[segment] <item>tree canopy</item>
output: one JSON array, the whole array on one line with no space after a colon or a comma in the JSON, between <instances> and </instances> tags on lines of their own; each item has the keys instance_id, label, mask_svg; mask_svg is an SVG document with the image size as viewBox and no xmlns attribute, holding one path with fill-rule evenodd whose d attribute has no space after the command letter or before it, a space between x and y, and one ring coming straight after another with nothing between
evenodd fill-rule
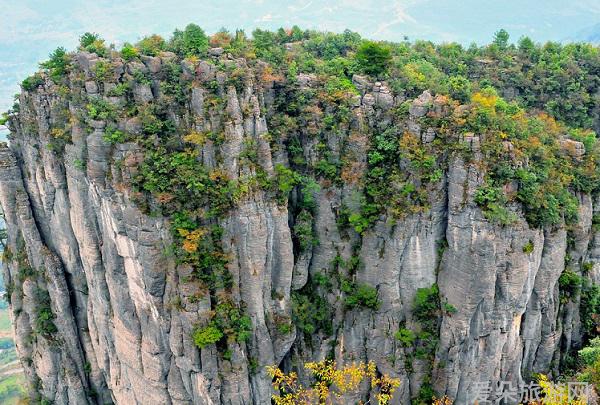
<instances>
[{"instance_id":1,"label":"tree canopy","mask_svg":"<svg viewBox=\"0 0 600 405\"><path fill-rule=\"evenodd\" d=\"M359 48L356 54L356 59L361 68L365 73L376 76L384 72L392 58L391 53L389 48L372 41L365 41Z\"/></svg>"}]
</instances>

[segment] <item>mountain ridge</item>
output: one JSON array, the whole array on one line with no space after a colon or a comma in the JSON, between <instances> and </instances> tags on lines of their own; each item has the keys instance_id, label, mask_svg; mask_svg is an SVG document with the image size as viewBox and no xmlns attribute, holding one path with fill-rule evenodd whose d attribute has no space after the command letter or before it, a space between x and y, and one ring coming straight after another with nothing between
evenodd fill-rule
<instances>
[{"instance_id":1,"label":"mountain ridge","mask_svg":"<svg viewBox=\"0 0 600 405\"><path fill-rule=\"evenodd\" d=\"M539 372L555 378L573 365L572 357L597 334L600 260L597 223L600 149L593 131L598 125L597 82L591 79L600 63L597 48L587 44L539 46L525 40L510 46L507 33L500 30L490 45L465 49L455 44L373 42L349 31L339 34L300 30L256 31L252 38L222 31L208 38L199 27L191 24L168 40L153 35L115 51L96 35L86 32L76 53L58 48L40 71L24 81L18 104L8 115L10 145L0 145L0 198L8 228L5 275L19 354L29 380L31 397L60 404L118 403L227 404L269 403L275 394L266 366L277 366L309 383L303 364L330 358L341 364L372 361L378 372L401 382L390 403L429 403L445 394L459 405L473 400L478 382L505 380L517 385ZM344 397L345 402L375 399L378 392L366 385Z\"/></svg>"}]
</instances>

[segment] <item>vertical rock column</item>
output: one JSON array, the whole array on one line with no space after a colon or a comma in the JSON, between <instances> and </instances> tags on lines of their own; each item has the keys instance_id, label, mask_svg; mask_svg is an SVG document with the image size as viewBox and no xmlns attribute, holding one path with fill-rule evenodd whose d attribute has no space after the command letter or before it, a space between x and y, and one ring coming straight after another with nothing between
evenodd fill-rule
<instances>
[{"instance_id":1,"label":"vertical rock column","mask_svg":"<svg viewBox=\"0 0 600 405\"><path fill-rule=\"evenodd\" d=\"M71 310L70 293L62 264L55 254L50 251L41 238L22 179L21 171L13 154L5 144L0 146L0 202L5 213L8 230L5 277L9 292L10 308L15 326L17 349L30 384L37 392L30 393L34 398L39 395L58 404L87 404L92 403L84 365L84 357L81 349L77 327ZM48 322L41 321L49 316L55 327L51 327Z\"/></svg>"}]
</instances>

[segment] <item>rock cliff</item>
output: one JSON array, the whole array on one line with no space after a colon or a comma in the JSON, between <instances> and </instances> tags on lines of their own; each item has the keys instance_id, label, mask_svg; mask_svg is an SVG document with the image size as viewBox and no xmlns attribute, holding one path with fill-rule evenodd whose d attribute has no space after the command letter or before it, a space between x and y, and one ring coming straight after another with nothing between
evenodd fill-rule
<instances>
[{"instance_id":1,"label":"rock cliff","mask_svg":"<svg viewBox=\"0 0 600 405\"><path fill-rule=\"evenodd\" d=\"M593 193L570 188L575 207L569 219L563 211L552 225L533 221L537 211L512 197L523 184L508 181L500 186L507 199L499 213L480 196L491 176L489 134L468 132L446 123L470 109L426 90L415 99L391 89L390 82L354 73L350 89L334 89L319 75L304 73L281 75L264 62L237 57L215 48L204 59L182 58L168 52L127 60L114 54L103 57L82 50L72 55L67 76L58 84L42 71L34 88L23 90L10 120L10 144L0 145L0 198L8 229L5 273L19 354L35 397L57 404L268 404L273 391L265 367L273 364L306 377L301 364L331 356L341 363L373 361L380 372L401 379L392 403L405 404L434 392L467 404L477 381L529 381L534 372L556 376L585 336L585 287L600 280L600 237L592 220L600 205ZM577 163L589 155L582 142L556 134L556 155ZM379 158L400 145L396 160L382 168L381 180L374 172ZM501 157L516 155L510 138L499 141ZM381 196L364 192L372 186L385 190ZM367 385L354 400L372 396ZM398 331L413 331L403 341Z\"/></svg>"}]
</instances>

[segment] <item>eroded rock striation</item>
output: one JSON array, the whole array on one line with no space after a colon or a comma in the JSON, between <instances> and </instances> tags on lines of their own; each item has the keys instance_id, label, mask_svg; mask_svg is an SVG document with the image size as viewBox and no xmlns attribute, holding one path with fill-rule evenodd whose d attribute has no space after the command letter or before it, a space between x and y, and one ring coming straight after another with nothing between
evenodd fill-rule
<instances>
[{"instance_id":1,"label":"eroded rock striation","mask_svg":"<svg viewBox=\"0 0 600 405\"><path fill-rule=\"evenodd\" d=\"M301 364L330 357L341 363L373 361L380 372L401 379L392 403L405 404L429 390L467 404L476 381L529 381L533 373L557 374L584 337L581 287L600 280L600 240L592 221L600 206L593 193L570 188L576 207L550 225L530 220L536 213L513 197L524 185L511 180L499 187L508 197L500 211L481 198L490 176L490 135L443 124L475 109L427 91L414 99L392 89L387 81L355 73L351 89L330 89L327 80L316 74L280 75L266 63L237 57L214 48L205 59L183 59L169 52L130 60L80 51L73 55L67 76L58 84L42 72L37 86L20 94L19 110L10 115L10 145L0 145L0 199L9 232L5 271L18 351L34 394L56 404L268 404L273 393L265 367L272 364L307 375ZM556 135L556 154L577 163L589 154L581 142ZM500 139L498 155L509 162L519 141ZM390 150L397 155L378 177L372 171ZM366 187L385 184L385 195L365 195ZM217 337L194 342L211 325ZM579 284L558 283L564 272ZM372 396L367 385L353 400ZM407 339L399 339L398 330L414 331Z\"/></svg>"}]
</instances>

